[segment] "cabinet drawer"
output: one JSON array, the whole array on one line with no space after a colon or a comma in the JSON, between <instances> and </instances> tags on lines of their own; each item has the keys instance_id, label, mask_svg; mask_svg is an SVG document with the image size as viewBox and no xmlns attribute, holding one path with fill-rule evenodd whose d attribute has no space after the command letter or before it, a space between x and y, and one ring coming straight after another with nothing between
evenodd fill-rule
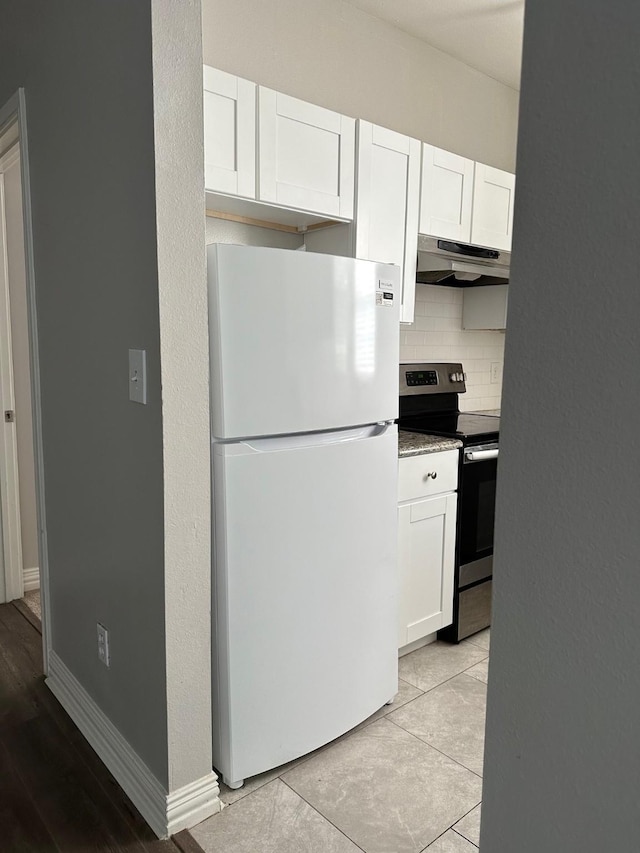
<instances>
[{"instance_id":1,"label":"cabinet drawer","mask_svg":"<svg viewBox=\"0 0 640 853\"><path fill-rule=\"evenodd\" d=\"M457 489L459 456L459 451L455 449L445 451L403 458L399 459L399 490L398 501L403 502L455 490Z\"/></svg>"}]
</instances>

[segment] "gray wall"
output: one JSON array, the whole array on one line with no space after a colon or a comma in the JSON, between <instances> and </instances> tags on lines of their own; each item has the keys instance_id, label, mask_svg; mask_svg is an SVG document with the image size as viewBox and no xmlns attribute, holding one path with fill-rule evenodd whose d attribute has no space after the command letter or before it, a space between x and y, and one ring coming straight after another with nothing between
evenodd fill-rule
<instances>
[{"instance_id":1,"label":"gray wall","mask_svg":"<svg viewBox=\"0 0 640 853\"><path fill-rule=\"evenodd\" d=\"M25 86L29 131L39 342L40 349L46 498L51 592L53 648L162 783L168 780L163 575L163 454L155 194L154 131L150 0L66 0L62 3L3 0L0 33L0 103L5 103L19 86ZM128 402L127 348L145 348L148 353L148 406ZM106 624L110 632L112 663L108 670L97 661L96 621Z\"/></svg>"},{"instance_id":2,"label":"gray wall","mask_svg":"<svg viewBox=\"0 0 640 853\"><path fill-rule=\"evenodd\" d=\"M518 101L518 92L341 0L203 0L203 54L205 63L356 118L362 118L491 165L514 172Z\"/></svg>"},{"instance_id":3,"label":"gray wall","mask_svg":"<svg viewBox=\"0 0 640 853\"><path fill-rule=\"evenodd\" d=\"M488 697L488 712L481 853L594 853L606 850L628 853L638 850L640 834L640 763L638 729L640 686L640 634L637 623L640 598L640 517L638 414L640 410L638 246L640 163L638 152L640 87L639 4L604 0L547 0L527 4L513 257L505 367L496 543L495 606Z\"/></svg>"}]
</instances>

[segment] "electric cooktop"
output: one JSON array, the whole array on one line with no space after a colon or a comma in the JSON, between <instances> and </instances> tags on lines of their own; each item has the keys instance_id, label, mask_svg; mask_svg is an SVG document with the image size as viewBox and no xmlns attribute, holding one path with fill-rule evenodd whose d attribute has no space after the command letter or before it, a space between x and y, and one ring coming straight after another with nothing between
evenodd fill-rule
<instances>
[{"instance_id":1,"label":"electric cooktop","mask_svg":"<svg viewBox=\"0 0 640 853\"><path fill-rule=\"evenodd\" d=\"M498 439L500 422L499 416L457 412L449 413L433 413L403 416L398 420L399 429L460 439L463 443L482 442Z\"/></svg>"}]
</instances>

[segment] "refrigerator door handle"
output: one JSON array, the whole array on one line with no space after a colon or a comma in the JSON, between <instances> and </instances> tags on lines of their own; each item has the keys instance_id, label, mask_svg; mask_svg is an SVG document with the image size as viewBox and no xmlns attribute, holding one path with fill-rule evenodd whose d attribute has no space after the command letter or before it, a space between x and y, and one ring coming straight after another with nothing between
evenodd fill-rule
<instances>
[{"instance_id":1,"label":"refrigerator door handle","mask_svg":"<svg viewBox=\"0 0 640 853\"><path fill-rule=\"evenodd\" d=\"M239 454L269 452L276 452L285 450L347 443L378 438L398 430L394 421L384 421L340 430L312 433L253 438L247 438L230 442L213 442L214 453Z\"/></svg>"}]
</instances>

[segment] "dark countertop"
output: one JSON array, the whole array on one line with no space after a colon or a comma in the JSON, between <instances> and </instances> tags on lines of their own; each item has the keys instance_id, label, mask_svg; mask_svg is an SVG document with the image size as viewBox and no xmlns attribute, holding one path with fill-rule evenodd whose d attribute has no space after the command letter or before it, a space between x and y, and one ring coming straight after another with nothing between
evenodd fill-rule
<instances>
[{"instance_id":1,"label":"dark countertop","mask_svg":"<svg viewBox=\"0 0 640 853\"><path fill-rule=\"evenodd\" d=\"M398 456L401 458L460 448L462 447L462 442L456 439L429 435L401 430L398 433Z\"/></svg>"}]
</instances>

